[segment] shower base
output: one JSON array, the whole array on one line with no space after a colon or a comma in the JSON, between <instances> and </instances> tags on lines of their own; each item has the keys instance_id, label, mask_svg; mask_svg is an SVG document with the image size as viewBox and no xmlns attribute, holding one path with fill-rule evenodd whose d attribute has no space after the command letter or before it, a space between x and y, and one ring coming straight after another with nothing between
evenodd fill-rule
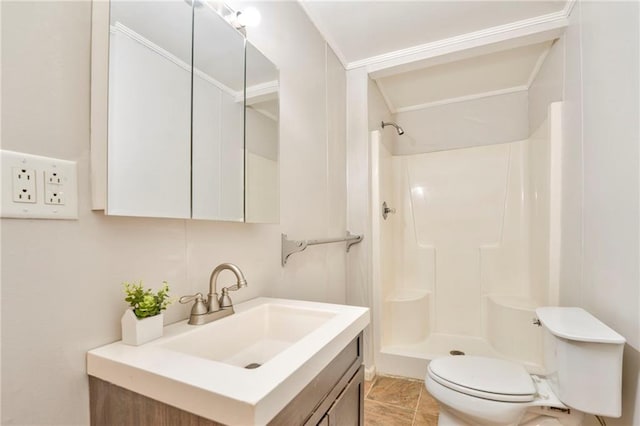
<instances>
[{"instance_id":1,"label":"shower base","mask_svg":"<svg viewBox=\"0 0 640 426\"><path fill-rule=\"evenodd\" d=\"M505 359L509 359L496 351L485 339L476 337L433 333L427 339L413 344L395 345L384 345L376 355L376 369L378 373L420 379L424 379L429 361L435 358L446 356L450 356L451 351L461 351L468 355L484 356ZM544 372L541 365L525 362L521 360L511 359L511 360L522 363L529 372L535 374L540 374Z\"/></svg>"}]
</instances>

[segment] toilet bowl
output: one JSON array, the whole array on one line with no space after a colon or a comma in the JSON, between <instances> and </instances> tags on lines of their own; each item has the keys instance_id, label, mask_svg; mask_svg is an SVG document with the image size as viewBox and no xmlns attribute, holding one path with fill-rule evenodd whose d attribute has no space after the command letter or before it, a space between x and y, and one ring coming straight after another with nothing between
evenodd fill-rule
<instances>
[{"instance_id":1,"label":"toilet bowl","mask_svg":"<svg viewBox=\"0 0 640 426\"><path fill-rule=\"evenodd\" d=\"M425 385L430 394L439 402L441 407L439 425L454 426L479 425L496 426L525 424L566 425L579 425L583 414L573 410L570 420L565 412L569 410L553 393L543 377L529 375L522 365L513 362L492 358L469 356L440 358L433 360L428 367ZM556 418L563 414L565 418L561 422Z\"/></svg>"},{"instance_id":2,"label":"toilet bowl","mask_svg":"<svg viewBox=\"0 0 640 426\"><path fill-rule=\"evenodd\" d=\"M452 356L434 359L428 365L425 385L428 391L440 404L440 414L438 422L439 426L509 426L513 425L532 426L549 426L553 425L576 426L581 424L584 413L614 417L621 417L621 390L622 356L625 339L587 312L580 308L544 307L536 309L538 320L533 323L543 327L546 377L531 375L518 363L501 359L473 356Z\"/></svg>"}]
</instances>

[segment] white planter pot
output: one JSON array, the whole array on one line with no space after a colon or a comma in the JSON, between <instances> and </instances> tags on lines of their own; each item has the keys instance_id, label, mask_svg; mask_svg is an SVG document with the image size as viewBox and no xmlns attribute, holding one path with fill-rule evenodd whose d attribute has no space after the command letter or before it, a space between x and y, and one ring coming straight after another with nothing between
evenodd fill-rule
<instances>
[{"instance_id":1,"label":"white planter pot","mask_svg":"<svg viewBox=\"0 0 640 426\"><path fill-rule=\"evenodd\" d=\"M132 309L128 309L121 318L122 334L122 342L129 345L140 345L158 338L162 336L163 332L163 315L162 313L155 316L142 319L138 319L135 315Z\"/></svg>"}]
</instances>

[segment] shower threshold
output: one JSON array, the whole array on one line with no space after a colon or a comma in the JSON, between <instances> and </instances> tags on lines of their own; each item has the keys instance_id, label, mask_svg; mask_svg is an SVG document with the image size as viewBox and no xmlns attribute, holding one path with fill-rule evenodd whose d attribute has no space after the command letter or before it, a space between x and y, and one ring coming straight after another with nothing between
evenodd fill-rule
<instances>
[{"instance_id":1,"label":"shower threshold","mask_svg":"<svg viewBox=\"0 0 640 426\"><path fill-rule=\"evenodd\" d=\"M469 336L442 334L432 334L423 341L414 344L392 345L384 345L376 356L376 368L380 373L422 379L426 373L427 362L438 357L451 356L452 351L464 352L465 356L483 356L503 359L507 359L492 347L485 339ZM543 370L541 365L523 360L512 360L522 363L529 372L536 374L541 374Z\"/></svg>"},{"instance_id":2,"label":"shower threshold","mask_svg":"<svg viewBox=\"0 0 640 426\"><path fill-rule=\"evenodd\" d=\"M463 352L467 355L473 355L493 357L502 357L485 339L475 337L458 335L440 334L432 334L427 339L413 344L391 345L386 345L382 347L382 351L386 353L409 356L430 360L439 357L449 355L451 351L459 351Z\"/></svg>"}]
</instances>

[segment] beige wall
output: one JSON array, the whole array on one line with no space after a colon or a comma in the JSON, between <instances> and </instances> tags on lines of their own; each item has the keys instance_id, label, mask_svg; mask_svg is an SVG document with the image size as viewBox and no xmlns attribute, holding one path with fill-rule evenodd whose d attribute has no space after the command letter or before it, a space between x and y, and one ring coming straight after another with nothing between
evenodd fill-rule
<instances>
[{"instance_id":1,"label":"beige wall","mask_svg":"<svg viewBox=\"0 0 640 426\"><path fill-rule=\"evenodd\" d=\"M225 260L239 264L250 285L232 296L236 302L262 295L335 302L345 302L345 254L343 245L316 246L292 257L285 270L280 267L280 232L295 238L319 238L346 231L345 120L345 71L295 1L259 3L263 18L260 28L249 31L249 38L281 68L281 225L251 225L202 221L107 217L90 209L89 158L90 2L2 2L2 148L78 161L79 171L80 218L76 221L2 220L2 424L87 424L89 419L85 354L86 350L120 339L119 319L125 307L120 288L121 281L142 279L150 286L168 280L175 296L206 290L211 269ZM187 317L188 307L175 304L167 310L165 322L174 322Z\"/></svg>"},{"instance_id":2,"label":"beige wall","mask_svg":"<svg viewBox=\"0 0 640 426\"><path fill-rule=\"evenodd\" d=\"M640 133L638 119L640 115L640 8L637 2L588 2L578 1L572 11L566 36L564 97L563 198L561 285L561 304L582 306L627 338L623 371L623 418L607 420L608 425L640 425L640 239L640 157Z\"/></svg>"}]
</instances>

